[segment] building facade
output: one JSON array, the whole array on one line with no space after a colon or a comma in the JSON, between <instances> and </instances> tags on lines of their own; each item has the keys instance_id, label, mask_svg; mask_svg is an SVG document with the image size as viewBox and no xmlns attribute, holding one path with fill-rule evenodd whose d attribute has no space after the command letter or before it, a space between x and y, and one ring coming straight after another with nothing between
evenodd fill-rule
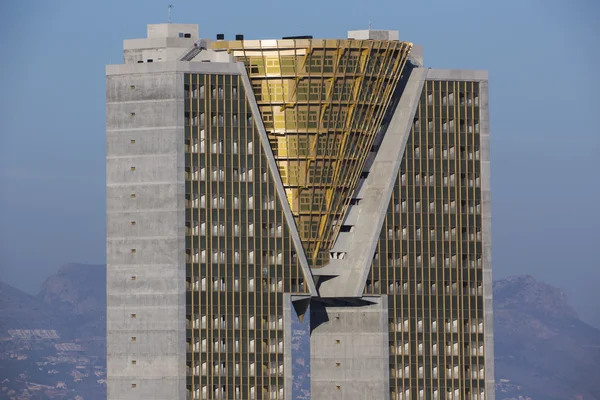
<instances>
[{"instance_id":1,"label":"building facade","mask_svg":"<svg viewBox=\"0 0 600 400\"><path fill-rule=\"evenodd\" d=\"M284 38L279 40L199 39L197 25L163 24L148 26L148 38L124 41L124 64L107 66L107 327L108 399L494 399L488 96L486 72L424 68L419 47L398 40L397 31L350 31L347 39Z\"/></svg>"}]
</instances>

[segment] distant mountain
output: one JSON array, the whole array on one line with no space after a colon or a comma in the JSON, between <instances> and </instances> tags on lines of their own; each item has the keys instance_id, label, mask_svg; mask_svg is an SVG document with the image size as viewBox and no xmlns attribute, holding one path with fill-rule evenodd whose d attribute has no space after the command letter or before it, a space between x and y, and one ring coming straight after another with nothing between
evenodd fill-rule
<instances>
[{"instance_id":1,"label":"distant mountain","mask_svg":"<svg viewBox=\"0 0 600 400\"><path fill-rule=\"evenodd\" d=\"M46 280L37 296L32 296L0 281L0 392L0 399L36 400L41 399L67 399L102 400L106 398L105 378L106 374L106 320L105 316L106 296L106 280L105 267L101 265L67 264Z\"/></svg>"},{"instance_id":2,"label":"distant mountain","mask_svg":"<svg viewBox=\"0 0 600 400\"><path fill-rule=\"evenodd\" d=\"M495 352L495 367L497 386L496 399L516 399L520 397L544 400L600 400L600 331L579 320L577 313L569 306L565 294L557 288L537 281L532 276L516 276L494 282Z\"/></svg>"},{"instance_id":3,"label":"distant mountain","mask_svg":"<svg viewBox=\"0 0 600 400\"><path fill-rule=\"evenodd\" d=\"M72 264L67 264L59 269L57 273L47 278L42 285L41 290L37 297L46 303L64 312L75 315L79 315L88 317L96 313L105 313L106 301L106 269L105 265Z\"/></svg>"},{"instance_id":4,"label":"distant mountain","mask_svg":"<svg viewBox=\"0 0 600 400\"><path fill-rule=\"evenodd\" d=\"M35 297L25 293L5 283L0 282L0 336L4 336L9 329L48 329L51 327L57 328L62 324L60 314L55 311L50 305Z\"/></svg>"},{"instance_id":5,"label":"distant mountain","mask_svg":"<svg viewBox=\"0 0 600 400\"><path fill-rule=\"evenodd\" d=\"M0 281L0 377L10 379L0 386L0 398L38 399L73 398L78 394L85 400L105 399L105 331L106 279L104 265L67 264L46 280L37 296L30 296ZM600 331L579 320L577 313L569 306L566 296L558 289L540 282L529 276L516 276L494 282L496 396L498 400L521 399L544 400L600 400ZM24 329L56 330L61 337L57 339L42 331L34 335ZM12 330L20 330L21 337ZM7 330L13 331L12 337ZM13 393L5 398L12 389Z\"/></svg>"}]
</instances>

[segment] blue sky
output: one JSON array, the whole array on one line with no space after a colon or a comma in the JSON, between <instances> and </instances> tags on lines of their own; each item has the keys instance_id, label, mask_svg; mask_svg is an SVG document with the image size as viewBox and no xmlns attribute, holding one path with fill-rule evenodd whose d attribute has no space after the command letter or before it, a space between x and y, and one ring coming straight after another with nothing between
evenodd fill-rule
<instances>
[{"instance_id":1,"label":"blue sky","mask_svg":"<svg viewBox=\"0 0 600 400\"><path fill-rule=\"evenodd\" d=\"M245 34L246 38L274 38L297 34L311 34L316 37L344 37L347 30L367 28L371 19L374 29L398 29L402 39L423 45L426 66L489 70L491 115L494 272L495 278L526 273L564 289L583 318L600 328L600 259L597 254L600 219L600 140L599 136L600 86L597 69L600 64L600 3L594 0L419 1L403 2L389 0L355 1L221 1L217 2L134 0L123 1L25 0L4 4L0 24L3 51L0 102L0 279L27 291L36 293L41 282L65 262L103 263L105 259L105 105L104 64L122 62L122 39L144 37L147 23L166 22L168 1L174 2L173 22L199 23L201 36Z\"/></svg>"}]
</instances>

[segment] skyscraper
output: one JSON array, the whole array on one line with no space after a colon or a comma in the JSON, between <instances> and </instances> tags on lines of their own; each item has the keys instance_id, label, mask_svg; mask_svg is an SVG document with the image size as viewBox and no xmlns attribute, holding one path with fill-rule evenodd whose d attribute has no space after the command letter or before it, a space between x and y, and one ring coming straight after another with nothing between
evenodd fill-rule
<instances>
[{"instance_id":1,"label":"skyscraper","mask_svg":"<svg viewBox=\"0 0 600 400\"><path fill-rule=\"evenodd\" d=\"M494 399L488 96L487 72L424 68L420 47L399 40L398 31L350 31L347 39L315 39L306 35L275 40L223 40L199 39L197 25L161 24L148 26L148 38L124 41L124 65L107 65L107 317L108 399L121 399Z\"/></svg>"}]
</instances>

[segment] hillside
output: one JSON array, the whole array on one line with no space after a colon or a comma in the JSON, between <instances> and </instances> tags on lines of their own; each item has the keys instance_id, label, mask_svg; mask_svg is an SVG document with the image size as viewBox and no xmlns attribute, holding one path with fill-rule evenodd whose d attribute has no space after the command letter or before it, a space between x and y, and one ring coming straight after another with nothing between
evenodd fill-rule
<instances>
[{"instance_id":1,"label":"hillside","mask_svg":"<svg viewBox=\"0 0 600 400\"><path fill-rule=\"evenodd\" d=\"M495 362L498 399L516 398L520 395L543 400L575 399L580 400L600 400L600 384L598 380L600 367L600 331L579 320L577 313L569 306L565 294L557 288L537 281L530 276L517 276L494 282L495 335Z\"/></svg>"}]
</instances>

